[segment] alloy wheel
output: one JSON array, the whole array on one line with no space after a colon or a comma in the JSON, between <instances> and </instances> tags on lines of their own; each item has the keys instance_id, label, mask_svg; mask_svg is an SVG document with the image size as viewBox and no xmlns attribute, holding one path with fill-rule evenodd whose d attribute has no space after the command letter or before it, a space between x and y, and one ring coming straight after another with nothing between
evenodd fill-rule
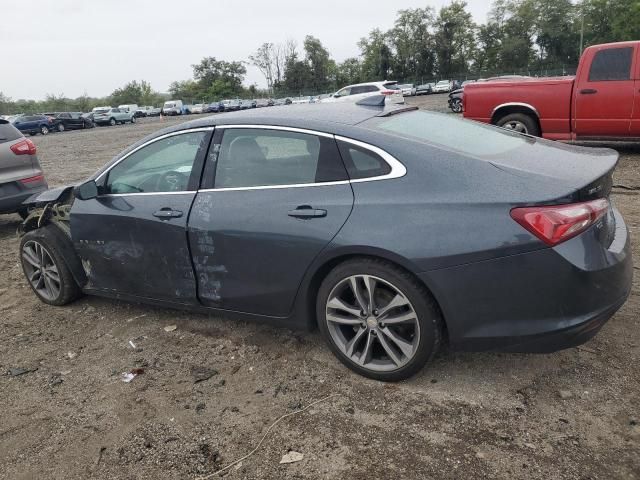
<instances>
[{"instance_id":1,"label":"alloy wheel","mask_svg":"<svg viewBox=\"0 0 640 480\"><path fill-rule=\"evenodd\" d=\"M379 372L396 370L406 365L415 356L420 340L420 329L416 311L409 300L401 290L386 280L370 275L353 275L342 280L330 292L326 305L326 321L329 332L334 342L343 355L356 364L373 371Z\"/></svg>"},{"instance_id":2,"label":"alloy wheel","mask_svg":"<svg viewBox=\"0 0 640 480\"><path fill-rule=\"evenodd\" d=\"M36 241L28 241L23 245L22 252L22 257L25 273L33 289L42 297L47 300L52 301L56 300L60 296L61 283L60 274L51 254L42 244Z\"/></svg>"}]
</instances>

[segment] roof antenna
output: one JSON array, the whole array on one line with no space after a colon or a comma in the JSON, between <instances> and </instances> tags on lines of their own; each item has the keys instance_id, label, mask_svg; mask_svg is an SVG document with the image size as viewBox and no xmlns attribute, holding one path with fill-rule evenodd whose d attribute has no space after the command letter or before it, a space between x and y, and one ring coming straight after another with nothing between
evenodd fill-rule
<instances>
[{"instance_id":1,"label":"roof antenna","mask_svg":"<svg viewBox=\"0 0 640 480\"><path fill-rule=\"evenodd\" d=\"M363 106L385 107L386 95L373 95L364 98L356 102L356 105Z\"/></svg>"}]
</instances>

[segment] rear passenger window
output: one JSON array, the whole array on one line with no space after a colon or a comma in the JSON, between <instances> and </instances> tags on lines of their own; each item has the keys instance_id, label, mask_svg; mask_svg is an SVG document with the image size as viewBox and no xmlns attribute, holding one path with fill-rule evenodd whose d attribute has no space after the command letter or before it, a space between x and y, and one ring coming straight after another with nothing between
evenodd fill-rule
<instances>
[{"instance_id":1,"label":"rear passenger window","mask_svg":"<svg viewBox=\"0 0 640 480\"><path fill-rule=\"evenodd\" d=\"M633 47L626 47L624 48L614 48L598 51L595 55L590 68L589 77L589 82L602 81L629 80L630 75L633 51Z\"/></svg>"},{"instance_id":2,"label":"rear passenger window","mask_svg":"<svg viewBox=\"0 0 640 480\"><path fill-rule=\"evenodd\" d=\"M332 138L327 138L314 135L295 132L260 129L227 129L224 133L217 161L215 188L231 188L307 184L344 180L348 178L335 142Z\"/></svg>"},{"instance_id":3,"label":"rear passenger window","mask_svg":"<svg viewBox=\"0 0 640 480\"><path fill-rule=\"evenodd\" d=\"M346 142L339 141L339 146L340 152L345 163L348 172L351 179L358 179L375 177L385 175L391 172L391 167L378 155L371 151Z\"/></svg>"},{"instance_id":4,"label":"rear passenger window","mask_svg":"<svg viewBox=\"0 0 640 480\"><path fill-rule=\"evenodd\" d=\"M0 144L16 140L22 137L22 133L13 126L4 120L0 120Z\"/></svg>"}]
</instances>

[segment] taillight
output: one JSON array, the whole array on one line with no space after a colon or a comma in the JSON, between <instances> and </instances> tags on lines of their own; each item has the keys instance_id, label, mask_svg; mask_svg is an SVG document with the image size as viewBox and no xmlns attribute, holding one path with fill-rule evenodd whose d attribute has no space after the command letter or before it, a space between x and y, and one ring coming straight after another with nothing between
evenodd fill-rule
<instances>
[{"instance_id":1,"label":"taillight","mask_svg":"<svg viewBox=\"0 0 640 480\"><path fill-rule=\"evenodd\" d=\"M41 174L36 176L25 178L20 180L21 183L26 184L35 183L44 181L44 176L45 175Z\"/></svg>"},{"instance_id":2,"label":"taillight","mask_svg":"<svg viewBox=\"0 0 640 480\"><path fill-rule=\"evenodd\" d=\"M36 155L36 146L30 139L25 139L15 144L10 147L14 154L19 155Z\"/></svg>"},{"instance_id":3,"label":"taillight","mask_svg":"<svg viewBox=\"0 0 640 480\"><path fill-rule=\"evenodd\" d=\"M592 201L572 204L548 206L515 208L511 210L511 217L526 229L549 246L555 246L583 232L601 218L607 212L610 202L606 199L598 199Z\"/></svg>"}]
</instances>

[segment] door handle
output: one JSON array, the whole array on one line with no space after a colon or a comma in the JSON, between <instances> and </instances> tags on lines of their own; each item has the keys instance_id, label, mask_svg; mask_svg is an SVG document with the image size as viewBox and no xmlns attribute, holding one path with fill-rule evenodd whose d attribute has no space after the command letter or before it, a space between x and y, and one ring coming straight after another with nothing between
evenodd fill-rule
<instances>
[{"instance_id":1,"label":"door handle","mask_svg":"<svg viewBox=\"0 0 640 480\"><path fill-rule=\"evenodd\" d=\"M182 211L174 210L170 208L165 207L153 213L153 216L165 220L165 219L178 218L182 217L183 213Z\"/></svg>"},{"instance_id":2,"label":"door handle","mask_svg":"<svg viewBox=\"0 0 640 480\"><path fill-rule=\"evenodd\" d=\"M583 89L578 93L583 94L596 94L598 91L595 89Z\"/></svg>"},{"instance_id":3,"label":"door handle","mask_svg":"<svg viewBox=\"0 0 640 480\"><path fill-rule=\"evenodd\" d=\"M308 205L298 206L295 210L290 210L288 213L289 216L296 218L300 218L304 219L315 218L326 217L327 211L323 209L315 209Z\"/></svg>"}]
</instances>

